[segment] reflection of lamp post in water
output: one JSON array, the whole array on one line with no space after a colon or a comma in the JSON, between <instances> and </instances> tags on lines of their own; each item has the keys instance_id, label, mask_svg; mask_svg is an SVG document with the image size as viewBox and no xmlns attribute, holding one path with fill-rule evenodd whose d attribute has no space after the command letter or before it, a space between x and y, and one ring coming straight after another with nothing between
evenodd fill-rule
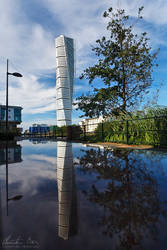
<instances>
[{"instance_id":1,"label":"reflection of lamp post in water","mask_svg":"<svg viewBox=\"0 0 167 250\"><path fill-rule=\"evenodd\" d=\"M68 142L64 142L60 141L58 142L57 143L57 173L58 195L58 235L65 240L66 240L71 236L76 234L77 232L77 202L76 193L75 178L73 166L72 144Z\"/></svg>"},{"instance_id":2,"label":"reflection of lamp post in water","mask_svg":"<svg viewBox=\"0 0 167 250\"><path fill-rule=\"evenodd\" d=\"M8 71L8 65L9 61L7 58L7 65L6 80L6 136L8 132L8 76L11 75L15 76L16 77L24 77L19 73L18 72L10 73Z\"/></svg>"},{"instance_id":3,"label":"reflection of lamp post in water","mask_svg":"<svg viewBox=\"0 0 167 250\"><path fill-rule=\"evenodd\" d=\"M8 215L8 202L11 200L19 200L24 196L20 195L17 195L9 198L8 195L8 140L6 143L6 198L7 212L7 217Z\"/></svg>"}]
</instances>

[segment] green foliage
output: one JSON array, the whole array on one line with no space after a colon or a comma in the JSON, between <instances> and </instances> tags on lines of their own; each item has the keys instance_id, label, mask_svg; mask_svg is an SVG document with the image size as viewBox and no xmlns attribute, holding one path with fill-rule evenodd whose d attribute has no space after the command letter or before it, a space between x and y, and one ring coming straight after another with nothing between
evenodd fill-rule
<instances>
[{"instance_id":1,"label":"green foliage","mask_svg":"<svg viewBox=\"0 0 167 250\"><path fill-rule=\"evenodd\" d=\"M98 59L97 63L95 65L85 69L80 78L84 78L88 79L93 88L93 93L88 93L85 95L81 95L77 100L78 109L80 109L84 112L84 116L93 117L113 115L117 115L131 111L144 99L145 94L148 94L152 81L152 76L153 67L156 66L155 61L158 51L152 53L152 49L148 44L147 32L144 32L139 35L133 32L134 25L131 21L130 16L125 15L125 11L120 9L116 10L116 12L110 7L107 12L105 10L103 17L109 19L107 26L107 30L109 34L109 39L104 36L96 41L97 45L91 49L95 52ZM100 79L105 87L98 88L94 87L92 83L96 78ZM141 12L143 8L142 6L138 11L138 15L134 23L142 19Z\"/></svg>"},{"instance_id":2,"label":"green foliage","mask_svg":"<svg viewBox=\"0 0 167 250\"><path fill-rule=\"evenodd\" d=\"M128 137L128 144L148 144L158 146L163 145L167 145L167 107L163 108L159 108L149 109L144 112L133 113L130 120L128 120L128 135L127 132L127 125L126 120L113 120L110 122L106 122L103 124L104 132L104 141L109 142L120 142L127 143L127 135ZM100 123L95 131L95 136L94 141L103 141L102 134L102 126Z\"/></svg>"},{"instance_id":3,"label":"green foliage","mask_svg":"<svg viewBox=\"0 0 167 250\"><path fill-rule=\"evenodd\" d=\"M58 127L57 125L56 130L55 136L62 137L68 136L67 135L67 126Z\"/></svg>"}]
</instances>

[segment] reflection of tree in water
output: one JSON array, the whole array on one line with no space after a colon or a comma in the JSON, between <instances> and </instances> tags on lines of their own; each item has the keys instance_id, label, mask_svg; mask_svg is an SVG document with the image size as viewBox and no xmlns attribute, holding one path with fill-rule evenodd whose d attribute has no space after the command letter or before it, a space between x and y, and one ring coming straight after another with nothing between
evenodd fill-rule
<instances>
[{"instance_id":1,"label":"reflection of tree in water","mask_svg":"<svg viewBox=\"0 0 167 250\"><path fill-rule=\"evenodd\" d=\"M100 225L105 227L103 233L110 236L117 235L117 239L119 242L117 245L117 249L132 249L137 248L141 249L141 242L143 238L148 238L150 234L155 240L158 234L157 225L160 215L164 215L158 195L158 188L156 180L151 170L147 168L147 164L142 159L140 155L131 151L121 150L113 150L115 151L104 150L104 151L92 149L88 151L85 151L85 155L80 159L81 171L97 174L97 179L105 179L107 184L104 190L102 191L98 189L97 185L93 185L91 191L83 191L90 201L98 204L103 207L105 212L103 217L100 220Z\"/></svg>"}]
</instances>

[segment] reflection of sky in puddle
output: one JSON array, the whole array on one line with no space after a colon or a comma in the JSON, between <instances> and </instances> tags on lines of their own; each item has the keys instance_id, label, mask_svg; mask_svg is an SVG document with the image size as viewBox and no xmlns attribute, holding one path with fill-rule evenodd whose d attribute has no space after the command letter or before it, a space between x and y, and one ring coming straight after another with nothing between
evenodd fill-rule
<instances>
[{"instance_id":1,"label":"reflection of sky in puddle","mask_svg":"<svg viewBox=\"0 0 167 250\"><path fill-rule=\"evenodd\" d=\"M167 227L167 220L162 211L166 206L162 203L166 199L167 175L166 171L167 155L165 152L130 150L118 150L110 151L102 149L88 147L83 147L81 144L73 143L67 154L66 144L64 141L64 149L62 149L62 143L51 142L34 144L28 141L22 141L17 143L22 146L21 155L22 161L14 163L8 165L8 186L9 198L18 195L23 195L22 199L9 201L8 206L8 216L6 216L6 193L5 185L6 169L4 164L0 165L1 197L1 239L3 240L10 235L15 239L20 236L25 239L30 237L38 242L41 249L71 249L75 250L110 249L116 250L116 246L120 249L141 249L166 249L167 240L165 235ZM151 237L156 233L150 233L150 229L154 230L154 227L157 231L156 235L157 239L155 242ZM131 232L128 230L131 225Z\"/></svg>"}]
</instances>

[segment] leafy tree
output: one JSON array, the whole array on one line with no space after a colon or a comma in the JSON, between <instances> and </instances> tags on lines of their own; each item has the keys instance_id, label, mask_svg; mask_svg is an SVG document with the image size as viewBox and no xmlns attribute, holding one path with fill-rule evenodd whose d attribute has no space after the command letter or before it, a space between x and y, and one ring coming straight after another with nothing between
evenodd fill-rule
<instances>
[{"instance_id":1,"label":"leafy tree","mask_svg":"<svg viewBox=\"0 0 167 250\"><path fill-rule=\"evenodd\" d=\"M153 67L158 65L155 62L158 51L152 53L152 49L148 42L147 34L145 31L139 35L134 33L134 27L137 21L142 20L141 12L143 8L142 6L138 11L138 15L133 24L131 17L125 14L125 10L121 9L116 10L116 12L111 8L104 12L103 17L109 19L107 26L107 30L109 33L109 38L104 36L96 41L97 46L93 47L92 48L98 58L97 64L86 69L80 77L80 80L84 78L89 79L89 82L93 88L93 93L82 94L77 100L78 109L82 110L85 116L92 117L102 115L104 116L126 114L136 108L139 103L143 101L144 96L149 93L149 88L152 83L152 76ZM98 88L93 85L93 81L97 78L102 80L104 87Z\"/></svg>"}]
</instances>

